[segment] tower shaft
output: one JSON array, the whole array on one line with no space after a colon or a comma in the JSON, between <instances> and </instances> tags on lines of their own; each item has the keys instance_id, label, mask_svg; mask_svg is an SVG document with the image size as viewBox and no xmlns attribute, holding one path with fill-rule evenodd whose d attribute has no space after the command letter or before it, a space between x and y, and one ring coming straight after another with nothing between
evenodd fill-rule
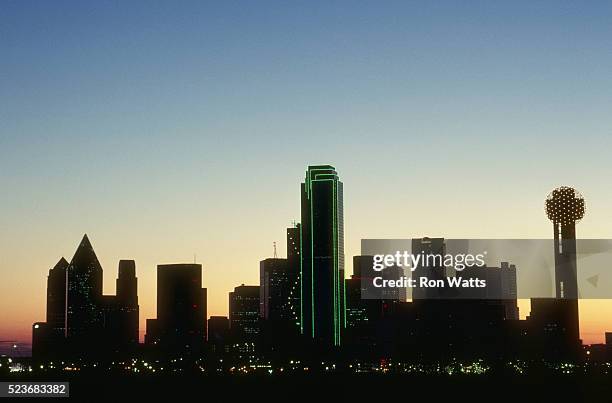
<instances>
[{"instance_id":1,"label":"tower shaft","mask_svg":"<svg viewBox=\"0 0 612 403\"><path fill-rule=\"evenodd\" d=\"M553 222L554 238L555 270L556 297L566 299L578 299L577 271L576 254L575 222L565 224Z\"/></svg>"}]
</instances>

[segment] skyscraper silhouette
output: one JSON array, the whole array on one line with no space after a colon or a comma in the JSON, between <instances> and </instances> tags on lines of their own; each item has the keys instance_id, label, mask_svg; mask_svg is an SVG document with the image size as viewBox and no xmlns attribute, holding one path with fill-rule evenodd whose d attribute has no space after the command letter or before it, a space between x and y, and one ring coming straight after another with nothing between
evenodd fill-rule
<instances>
[{"instance_id":1,"label":"skyscraper silhouette","mask_svg":"<svg viewBox=\"0 0 612 403\"><path fill-rule=\"evenodd\" d=\"M482 280L486 283L485 287L477 288L479 287L461 289L457 296L465 299L469 299L473 300L478 299L485 301L490 305L499 305L503 307L503 313L504 319L513 320L519 320L519 315L517 301L517 270L515 265L508 262L501 262L500 267L470 265L460 272L460 277L466 279L477 279Z\"/></svg>"},{"instance_id":2,"label":"skyscraper silhouette","mask_svg":"<svg viewBox=\"0 0 612 403\"><path fill-rule=\"evenodd\" d=\"M121 260L119 263L118 276L116 283L116 295L101 295L101 307L103 314L104 342L111 350L127 354L134 349L138 342L139 317L138 316L139 311L137 291L137 281L135 267L135 262L132 260Z\"/></svg>"},{"instance_id":3,"label":"skyscraper silhouette","mask_svg":"<svg viewBox=\"0 0 612 403\"><path fill-rule=\"evenodd\" d=\"M98 336L103 325L103 315L100 307L102 292L103 271L93 248L86 234L85 234L67 269L68 273L67 296L67 337L72 338L74 342L85 342L90 339Z\"/></svg>"},{"instance_id":4,"label":"skyscraper silhouette","mask_svg":"<svg viewBox=\"0 0 612 403\"><path fill-rule=\"evenodd\" d=\"M382 316L384 303L382 292L375 288L376 293L367 289L369 284L371 284L374 277L378 275L373 269L374 263L374 257L362 255L353 257L353 274L350 279L345 280L345 297L346 304L345 309L347 332L352 342L368 337L372 327Z\"/></svg>"},{"instance_id":5,"label":"skyscraper silhouette","mask_svg":"<svg viewBox=\"0 0 612 403\"><path fill-rule=\"evenodd\" d=\"M281 258L268 258L260 262L260 317L265 320L276 321L290 319L292 315L291 296L291 290L293 283L287 259Z\"/></svg>"},{"instance_id":6,"label":"skyscraper silhouette","mask_svg":"<svg viewBox=\"0 0 612 403\"><path fill-rule=\"evenodd\" d=\"M129 351L125 347L137 345L138 340L138 308L137 285L134 261L121 261L119 267L119 277L117 281L117 295L102 295L102 283L103 271L88 237L84 235L70 263L62 258L49 272L47 290L47 322L38 322L33 325L33 354L36 358L68 356L78 358L93 356L100 357L110 352Z\"/></svg>"},{"instance_id":7,"label":"skyscraper silhouette","mask_svg":"<svg viewBox=\"0 0 612 403\"><path fill-rule=\"evenodd\" d=\"M229 293L229 316L230 330L233 340L237 343L251 343L256 341L259 335L260 295L260 286L248 286L242 285L234 288L234 291Z\"/></svg>"},{"instance_id":8,"label":"skyscraper silhouette","mask_svg":"<svg viewBox=\"0 0 612 403\"><path fill-rule=\"evenodd\" d=\"M344 245L343 222L343 186L334 167L329 165L308 166L305 181L301 186L301 290L301 332L322 346L340 346L342 331L345 327L344 288Z\"/></svg>"},{"instance_id":9,"label":"skyscraper silhouette","mask_svg":"<svg viewBox=\"0 0 612 403\"><path fill-rule=\"evenodd\" d=\"M288 271L291 277L291 289L289 295L290 303L290 307L296 328L296 330L300 331L301 311L301 304L300 300L301 292L300 278L301 258L301 223L296 223L293 227L287 228L286 240L287 244L287 259Z\"/></svg>"},{"instance_id":10,"label":"skyscraper silhouette","mask_svg":"<svg viewBox=\"0 0 612 403\"><path fill-rule=\"evenodd\" d=\"M222 316L211 316L208 321L208 331L207 338L208 342L211 347L213 353L223 353L225 346L229 344L229 334L230 330L229 321L228 317Z\"/></svg>"},{"instance_id":11,"label":"skyscraper silhouette","mask_svg":"<svg viewBox=\"0 0 612 403\"><path fill-rule=\"evenodd\" d=\"M46 321L52 333L57 336L62 338L66 336L66 276L69 263L62 257L54 267L49 270L47 285L47 306Z\"/></svg>"},{"instance_id":12,"label":"skyscraper silhouette","mask_svg":"<svg viewBox=\"0 0 612 403\"><path fill-rule=\"evenodd\" d=\"M116 301L118 306L119 326L119 336L122 341L131 344L136 344L139 340L139 310L137 290L137 280L134 260L121 260L119 263L119 273L116 282Z\"/></svg>"},{"instance_id":13,"label":"skyscraper silhouette","mask_svg":"<svg viewBox=\"0 0 612 403\"><path fill-rule=\"evenodd\" d=\"M269 322L274 322L275 326L290 327L298 331L300 310L299 301L299 232L300 228L299 224L294 227L287 229L287 258L268 258L260 262L260 317Z\"/></svg>"},{"instance_id":14,"label":"skyscraper silhouette","mask_svg":"<svg viewBox=\"0 0 612 403\"><path fill-rule=\"evenodd\" d=\"M412 253L415 254L431 255L443 257L446 252L446 247L444 238L430 238L426 237L412 239ZM422 264L417 267L412 273L412 277L418 282L420 277L426 277L431 280L445 280L446 276L444 264L441 264L441 260L435 261L435 263L429 266ZM427 288L417 287L412 290L412 298L416 300L439 299L443 297L444 290L437 288Z\"/></svg>"},{"instance_id":15,"label":"skyscraper silhouette","mask_svg":"<svg viewBox=\"0 0 612 403\"><path fill-rule=\"evenodd\" d=\"M202 288L202 266L198 264L170 264L157 266L157 319L148 319L147 324L145 343L158 345L164 349L178 352L186 350L192 351L201 349L205 340L206 330L206 288Z\"/></svg>"},{"instance_id":16,"label":"skyscraper silhouette","mask_svg":"<svg viewBox=\"0 0 612 403\"><path fill-rule=\"evenodd\" d=\"M287 228L287 238L286 236L287 244L287 258L290 262L290 263L295 261L297 270L295 271L299 272L300 244L301 223L296 223L293 227Z\"/></svg>"}]
</instances>

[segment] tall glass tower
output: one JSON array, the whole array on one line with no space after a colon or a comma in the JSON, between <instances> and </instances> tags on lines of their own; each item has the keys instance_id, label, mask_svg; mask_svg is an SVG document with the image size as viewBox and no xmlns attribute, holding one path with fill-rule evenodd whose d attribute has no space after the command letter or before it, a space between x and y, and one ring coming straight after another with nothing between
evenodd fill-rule
<instances>
[{"instance_id":1,"label":"tall glass tower","mask_svg":"<svg viewBox=\"0 0 612 403\"><path fill-rule=\"evenodd\" d=\"M302 220L300 241L301 247L301 265L300 269L301 289L301 332L323 346L339 346L341 342L341 334L345 326L344 254L343 213L343 186L334 167L329 165L309 166L306 175L305 182L301 184L301 216Z\"/></svg>"},{"instance_id":2,"label":"tall glass tower","mask_svg":"<svg viewBox=\"0 0 612 403\"><path fill-rule=\"evenodd\" d=\"M86 234L85 234L78 248L67 269L67 315L66 334L70 338L85 342L91 342L91 338L100 334L100 330L103 326L103 318L100 306L102 295L103 271L94 250Z\"/></svg>"}]
</instances>

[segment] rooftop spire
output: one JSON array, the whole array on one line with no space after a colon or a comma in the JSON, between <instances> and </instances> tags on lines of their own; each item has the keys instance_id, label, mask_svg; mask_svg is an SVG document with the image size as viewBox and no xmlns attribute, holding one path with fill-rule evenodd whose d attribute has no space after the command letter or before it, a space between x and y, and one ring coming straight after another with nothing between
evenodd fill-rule
<instances>
[{"instance_id":1,"label":"rooftop spire","mask_svg":"<svg viewBox=\"0 0 612 403\"><path fill-rule=\"evenodd\" d=\"M67 268L69 264L64 257L61 257L59 261L56 264L51 270L63 270Z\"/></svg>"},{"instance_id":2,"label":"rooftop spire","mask_svg":"<svg viewBox=\"0 0 612 403\"><path fill-rule=\"evenodd\" d=\"M100 268L101 270L100 264L93 248L87 234L84 235L72 259L70 264L74 267L79 267L83 268L93 266L95 269Z\"/></svg>"}]
</instances>

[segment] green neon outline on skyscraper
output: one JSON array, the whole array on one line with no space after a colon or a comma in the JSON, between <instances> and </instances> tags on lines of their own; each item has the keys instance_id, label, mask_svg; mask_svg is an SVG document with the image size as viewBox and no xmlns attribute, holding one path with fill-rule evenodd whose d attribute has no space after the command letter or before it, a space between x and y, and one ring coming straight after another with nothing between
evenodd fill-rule
<instances>
[{"instance_id":1,"label":"green neon outline on skyscraper","mask_svg":"<svg viewBox=\"0 0 612 403\"><path fill-rule=\"evenodd\" d=\"M338 243L343 242L339 226L343 224L341 205L342 192L340 192L341 183L334 167L329 165L308 166L302 190L302 219L300 247L301 253L300 273L301 277L301 302L300 306L301 324L300 328L303 335L307 333L314 338L321 338L336 346L340 346L342 330L346 326L345 305L345 285L342 277L344 260L340 254L344 247ZM325 286L325 281L315 266L316 261L315 244L319 245L326 237L332 242L328 249L330 266L320 266L332 271L328 276L332 283ZM315 222L318 207L330 214L330 222ZM329 308L324 308L317 299L326 296L331 299ZM306 237L310 237L309 256L304 252L304 241ZM317 286L329 290L323 294L315 292ZM326 190L330 192L329 196L318 193L316 189ZM305 317L310 316L307 324L312 328L308 332ZM331 309L325 315L319 316L326 309ZM310 274L310 279L305 278L304 273ZM310 297L310 302L303 297ZM319 235L323 240L317 241ZM324 183L329 183L329 189ZM321 195L318 199L316 194Z\"/></svg>"}]
</instances>

